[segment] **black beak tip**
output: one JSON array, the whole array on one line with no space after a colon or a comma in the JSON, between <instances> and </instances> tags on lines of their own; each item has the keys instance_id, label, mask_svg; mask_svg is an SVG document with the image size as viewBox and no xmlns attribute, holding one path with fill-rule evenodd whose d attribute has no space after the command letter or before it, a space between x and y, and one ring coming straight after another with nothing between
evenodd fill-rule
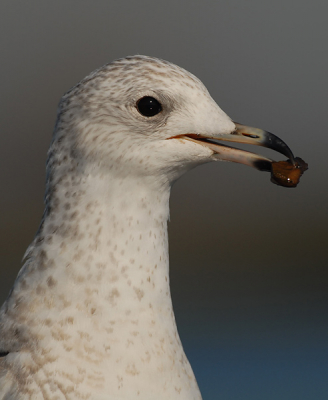
<instances>
[{"instance_id":1,"label":"black beak tip","mask_svg":"<svg viewBox=\"0 0 328 400\"><path fill-rule=\"evenodd\" d=\"M261 171L264 171L271 172L271 163L270 161L262 160L255 160L253 164L255 168Z\"/></svg>"}]
</instances>

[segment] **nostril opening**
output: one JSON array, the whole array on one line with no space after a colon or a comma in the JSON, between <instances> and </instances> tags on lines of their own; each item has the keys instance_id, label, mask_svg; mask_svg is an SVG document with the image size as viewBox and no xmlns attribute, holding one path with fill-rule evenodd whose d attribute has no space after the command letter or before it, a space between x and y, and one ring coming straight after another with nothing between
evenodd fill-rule
<instances>
[{"instance_id":1,"label":"nostril opening","mask_svg":"<svg viewBox=\"0 0 328 400\"><path fill-rule=\"evenodd\" d=\"M259 139L260 137L259 136L254 134L242 133L243 136L245 136L255 139Z\"/></svg>"}]
</instances>

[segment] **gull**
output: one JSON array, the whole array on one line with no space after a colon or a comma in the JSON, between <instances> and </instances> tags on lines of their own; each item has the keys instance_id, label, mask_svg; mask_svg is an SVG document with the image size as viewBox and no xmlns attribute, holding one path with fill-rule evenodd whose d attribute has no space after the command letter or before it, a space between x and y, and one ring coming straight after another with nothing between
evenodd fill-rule
<instances>
[{"instance_id":1,"label":"gull","mask_svg":"<svg viewBox=\"0 0 328 400\"><path fill-rule=\"evenodd\" d=\"M25 262L0 313L0 400L28 400L51 399L134 400L201 400L200 391L178 335L170 294L167 222L169 217L170 186L183 174L198 165L219 160L238 162L263 170L270 170L271 159L228 146L221 141L246 143L269 147L292 158L291 149L277 137L265 131L235 123L220 109L200 80L182 68L161 59L138 55L117 60L91 73L65 94L60 101L53 139L48 152L45 209L40 227L25 256Z\"/></svg>"}]
</instances>

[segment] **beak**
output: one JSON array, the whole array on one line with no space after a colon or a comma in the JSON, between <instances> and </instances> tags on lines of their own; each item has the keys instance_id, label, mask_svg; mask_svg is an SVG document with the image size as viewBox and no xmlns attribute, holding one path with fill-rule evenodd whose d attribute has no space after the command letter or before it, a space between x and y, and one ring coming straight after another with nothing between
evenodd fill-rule
<instances>
[{"instance_id":1,"label":"beak","mask_svg":"<svg viewBox=\"0 0 328 400\"><path fill-rule=\"evenodd\" d=\"M211 149L214 153L218 155L218 159L244 164L253 167L262 171L271 171L271 165L274 161L266 157L246 151L228 146L218 142L224 141L227 142L233 142L249 144L266 147L274 150L284 155L289 158L294 167L296 167L297 163L292 152L285 142L275 135L264 130L235 123L236 128L231 134L210 137L199 134L186 134L177 136L174 138L186 139L196 142Z\"/></svg>"}]
</instances>

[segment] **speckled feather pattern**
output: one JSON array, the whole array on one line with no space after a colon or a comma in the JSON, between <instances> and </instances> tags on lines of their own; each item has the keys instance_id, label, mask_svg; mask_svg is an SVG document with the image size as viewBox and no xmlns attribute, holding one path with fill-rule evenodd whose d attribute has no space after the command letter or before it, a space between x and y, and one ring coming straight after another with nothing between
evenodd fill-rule
<instances>
[{"instance_id":1,"label":"speckled feather pattern","mask_svg":"<svg viewBox=\"0 0 328 400\"><path fill-rule=\"evenodd\" d=\"M190 73L168 62L145 56L135 56L115 61L93 72L64 95L59 105L57 122L48 155L44 217L36 236L26 254L26 260L0 313L0 351L9 353L0 358L0 399L27 400L51 399L134 400L200 400L201 396L178 335L170 296L167 223L169 216L170 187L183 173L200 164L214 160L212 150L189 141L165 139L185 133L227 134L234 130L234 124L212 99L203 84ZM145 96L155 97L163 106L163 112L151 118L143 117L136 108L136 101Z\"/></svg>"}]
</instances>

